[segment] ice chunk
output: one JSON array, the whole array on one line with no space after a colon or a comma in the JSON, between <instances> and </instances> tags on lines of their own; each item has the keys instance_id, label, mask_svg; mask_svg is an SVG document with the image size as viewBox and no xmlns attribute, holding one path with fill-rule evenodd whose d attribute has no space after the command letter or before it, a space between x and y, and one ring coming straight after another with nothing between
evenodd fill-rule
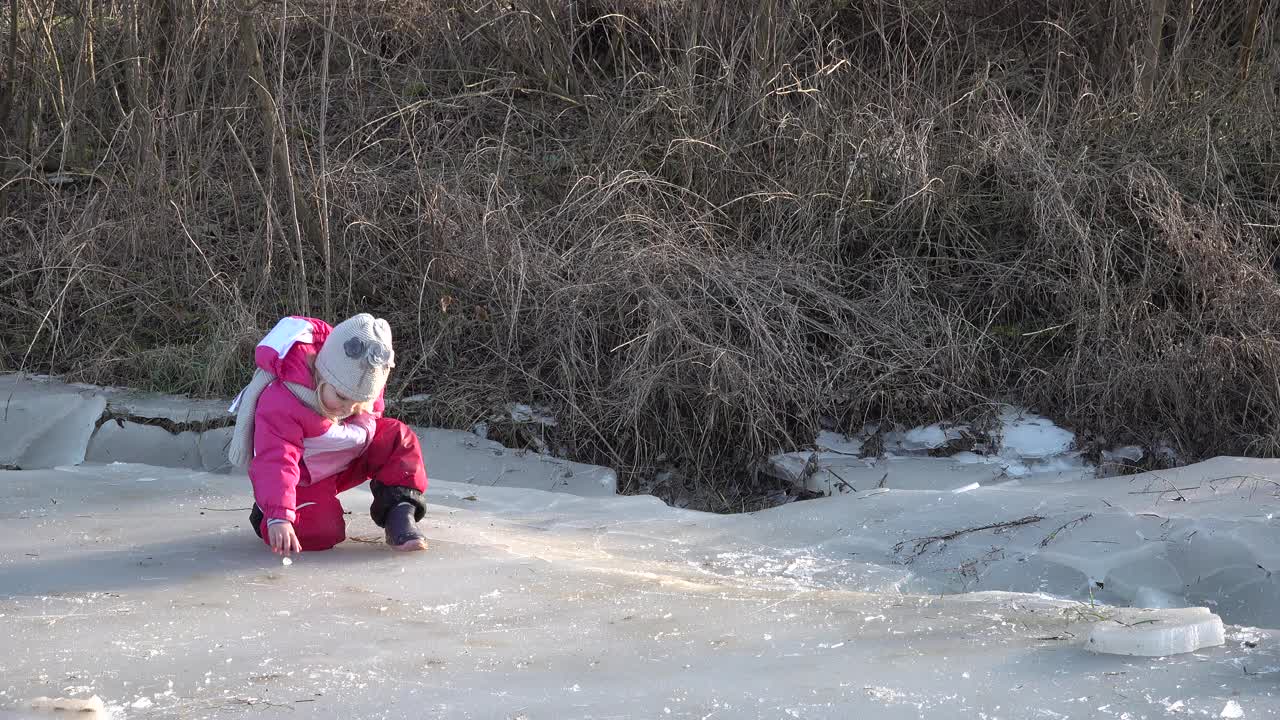
<instances>
[{"instance_id":1,"label":"ice chunk","mask_svg":"<svg viewBox=\"0 0 1280 720\"><path fill-rule=\"evenodd\" d=\"M1118 462L1122 461L1137 462L1141 460L1145 456L1142 447L1130 445L1102 452L1102 460L1109 462Z\"/></svg>"},{"instance_id":2,"label":"ice chunk","mask_svg":"<svg viewBox=\"0 0 1280 720\"><path fill-rule=\"evenodd\" d=\"M904 449L915 450L922 449L926 450L938 448L947 443L947 434L943 428L937 424L914 428L905 433L902 444Z\"/></svg>"},{"instance_id":3,"label":"ice chunk","mask_svg":"<svg viewBox=\"0 0 1280 720\"><path fill-rule=\"evenodd\" d=\"M82 464L85 459L86 450L107 402L98 394L73 388L60 383L33 382L16 375L0 375L0 464L30 469Z\"/></svg>"},{"instance_id":4,"label":"ice chunk","mask_svg":"<svg viewBox=\"0 0 1280 720\"><path fill-rule=\"evenodd\" d=\"M494 487L519 487L586 496L616 496L617 480L616 472L609 468L508 449L496 441L484 439L473 433L447 429L414 427L428 464L428 473L436 479L460 481Z\"/></svg>"},{"instance_id":5,"label":"ice chunk","mask_svg":"<svg viewBox=\"0 0 1280 720\"><path fill-rule=\"evenodd\" d=\"M69 712L80 713L77 717L89 719L102 717L106 711L103 702L96 694L86 699L38 697L31 701L31 708L35 710L59 713Z\"/></svg>"},{"instance_id":6,"label":"ice chunk","mask_svg":"<svg viewBox=\"0 0 1280 720\"><path fill-rule=\"evenodd\" d=\"M549 426L557 426L557 421L546 407L533 407L529 405L520 403L512 403L507 405L507 411L511 421L517 423L531 423Z\"/></svg>"},{"instance_id":7,"label":"ice chunk","mask_svg":"<svg viewBox=\"0 0 1280 720\"><path fill-rule=\"evenodd\" d=\"M288 557L284 557L282 560L282 565L287 566L291 565L292 564L292 560Z\"/></svg>"},{"instance_id":8,"label":"ice chunk","mask_svg":"<svg viewBox=\"0 0 1280 720\"><path fill-rule=\"evenodd\" d=\"M172 433L164 428L131 421L103 423L90 440L85 457L86 462L109 462L120 461L166 467L211 470L221 469L226 463L225 449L232 432L231 428L215 428L200 432L188 431Z\"/></svg>"},{"instance_id":9,"label":"ice chunk","mask_svg":"<svg viewBox=\"0 0 1280 720\"><path fill-rule=\"evenodd\" d=\"M1001 456L1013 458L1043 459L1066 452L1074 440L1073 433L1057 426L1047 418L1009 408L1002 415L1002 431Z\"/></svg>"},{"instance_id":10,"label":"ice chunk","mask_svg":"<svg viewBox=\"0 0 1280 720\"><path fill-rule=\"evenodd\" d=\"M815 440L815 445L820 450L849 455L859 455L863 447L863 440L828 431L820 431Z\"/></svg>"},{"instance_id":11,"label":"ice chunk","mask_svg":"<svg viewBox=\"0 0 1280 720\"><path fill-rule=\"evenodd\" d=\"M1239 704L1234 700L1230 700L1225 705L1220 713L1220 717L1225 718L1243 718L1244 714L1243 710Z\"/></svg>"},{"instance_id":12,"label":"ice chunk","mask_svg":"<svg viewBox=\"0 0 1280 720\"><path fill-rule=\"evenodd\" d=\"M1200 649L1225 644L1225 634L1222 620L1205 607L1151 610L1129 609L1117 609L1111 618L1094 624L1087 641L1087 647L1094 652L1121 655L1157 657L1193 652Z\"/></svg>"},{"instance_id":13,"label":"ice chunk","mask_svg":"<svg viewBox=\"0 0 1280 720\"><path fill-rule=\"evenodd\" d=\"M955 462L963 464L970 464L985 463L989 464L998 462L997 459L982 455L969 451L961 451L951 456L950 459Z\"/></svg>"}]
</instances>

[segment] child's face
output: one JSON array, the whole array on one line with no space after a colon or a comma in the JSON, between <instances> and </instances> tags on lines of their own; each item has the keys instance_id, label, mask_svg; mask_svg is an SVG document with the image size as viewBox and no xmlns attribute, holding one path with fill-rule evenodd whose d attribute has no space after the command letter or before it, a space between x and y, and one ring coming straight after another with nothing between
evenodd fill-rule
<instances>
[{"instance_id":1,"label":"child's face","mask_svg":"<svg viewBox=\"0 0 1280 720\"><path fill-rule=\"evenodd\" d=\"M344 396L325 382L321 387L319 394L319 399L321 404L327 412L336 417L346 417L354 414L362 408L363 404Z\"/></svg>"}]
</instances>

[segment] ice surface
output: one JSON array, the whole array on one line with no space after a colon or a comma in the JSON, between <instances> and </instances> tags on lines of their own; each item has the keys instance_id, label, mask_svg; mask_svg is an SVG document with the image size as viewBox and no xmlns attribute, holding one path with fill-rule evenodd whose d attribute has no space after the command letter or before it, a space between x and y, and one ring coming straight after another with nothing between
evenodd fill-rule
<instances>
[{"instance_id":1,"label":"ice surface","mask_svg":"<svg viewBox=\"0 0 1280 720\"><path fill-rule=\"evenodd\" d=\"M989 592L942 596L900 591L927 557L903 566L861 560L899 537L885 501L900 497L927 511L931 498L968 503L990 489L956 495L904 490L793 504L755 515L719 516L672 509L649 497L594 498L438 481L424 527L433 549L410 557L388 551L367 516L368 492L345 493L351 540L285 571L247 527L248 492L243 477L121 464L4 473L0 503L0 708L76 686L100 696L124 718L175 717L233 718L290 707L311 717L378 718L638 717L906 718L1094 716L1097 707L1156 717L1176 698L1194 715L1215 714L1232 698L1252 717L1277 717L1276 682L1280 653L1271 630L1256 630L1255 648L1239 642L1178 657L1132 662L1088 652L1082 642L1105 607L1024 594ZM961 520L949 513L925 513L924 523ZM988 533L985 543L1002 543L1007 536Z\"/></svg>"},{"instance_id":2,"label":"ice surface","mask_svg":"<svg viewBox=\"0 0 1280 720\"><path fill-rule=\"evenodd\" d=\"M919 457L844 466L859 473L856 492L727 517L670 508L653 497L587 496L479 482L493 470L516 466L518 475L564 467L532 452L520 455L465 433L445 434L428 444L429 512L422 526L432 550L407 556L389 551L366 513L371 497L364 488L344 494L350 541L285 569L248 527L249 487L245 476L129 463L83 464L0 473L0 718L18 717L35 697L101 697L116 718L237 718L260 714L355 718L651 718L996 718L1219 716L1229 701L1249 718L1278 718L1280 597L1270 569L1278 567L1276 461L1224 458L1156 474L1062 482L1025 478L994 485L963 473L1000 473L999 466ZM1136 659L1089 652L1086 639L1122 605L1140 601L1207 607L1230 624L1232 642L1182 655Z\"/></svg>"},{"instance_id":3,"label":"ice surface","mask_svg":"<svg viewBox=\"0 0 1280 720\"><path fill-rule=\"evenodd\" d=\"M1226 641L1222 620L1205 608L1165 609L1164 610L1116 609L1104 611L1107 617L1094 625L1088 637L1087 647L1097 653L1135 656L1160 657L1193 652L1202 649L1221 645Z\"/></svg>"}]
</instances>

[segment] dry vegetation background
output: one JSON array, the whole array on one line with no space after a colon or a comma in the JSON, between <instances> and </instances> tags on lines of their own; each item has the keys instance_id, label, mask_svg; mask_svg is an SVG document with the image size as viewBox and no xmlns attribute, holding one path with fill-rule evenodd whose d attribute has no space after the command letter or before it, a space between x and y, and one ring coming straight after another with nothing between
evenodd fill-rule
<instances>
[{"instance_id":1,"label":"dry vegetation background","mask_svg":"<svg viewBox=\"0 0 1280 720\"><path fill-rule=\"evenodd\" d=\"M1024 402L1094 439L1172 445L1186 459L1224 453L1280 454L1280 156L1277 135L1280 47L1277 0L510 0L269 0L0 0L0 128L4 159L0 204L0 369L63 373L77 380L228 397L247 380L251 346L282 314L306 313L336 320L363 309L388 317L396 331L399 367L391 395L431 392L415 419L463 428L515 400L546 405L559 420L549 442L570 457L619 467L626 490L697 494L715 509L745 509L775 489L755 471L766 454L808 443L821 426L849 430L870 421L983 420L997 399ZM497 422L509 442L530 438Z\"/></svg>"}]
</instances>

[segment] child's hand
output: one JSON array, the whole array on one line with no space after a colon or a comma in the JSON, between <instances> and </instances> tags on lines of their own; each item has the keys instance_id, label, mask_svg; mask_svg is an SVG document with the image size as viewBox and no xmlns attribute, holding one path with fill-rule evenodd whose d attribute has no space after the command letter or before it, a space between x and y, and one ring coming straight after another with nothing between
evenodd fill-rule
<instances>
[{"instance_id":1,"label":"child's hand","mask_svg":"<svg viewBox=\"0 0 1280 720\"><path fill-rule=\"evenodd\" d=\"M268 531L269 542L273 552L280 555L288 555L293 552L301 552L302 548L291 523L287 522L269 524Z\"/></svg>"}]
</instances>

